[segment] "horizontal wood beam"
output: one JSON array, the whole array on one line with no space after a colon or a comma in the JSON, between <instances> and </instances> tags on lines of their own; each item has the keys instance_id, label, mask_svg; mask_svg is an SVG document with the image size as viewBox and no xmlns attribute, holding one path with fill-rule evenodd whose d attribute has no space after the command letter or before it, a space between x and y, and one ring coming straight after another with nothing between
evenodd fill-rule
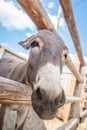
<instances>
[{"instance_id":1,"label":"horizontal wood beam","mask_svg":"<svg viewBox=\"0 0 87 130\"><path fill-rule=\"evenodd\" d=\"M83 79L76 67L74 63L73 64L72 60L68 54L65 58L65 61L64 61L67 66L71 71L74 75L76 77L77 81L82 82L83 82Z\"/></svg>"},{"instance_id":2,"label":"horizontal wood beam","mask_svg":"<svg viewBox=\"0 0 87 130\"><path fill-rule=\"evenodd\" d=\"M31 105L31 97L32 91L31 87L20 83L6 78L0 77L0 104L12 104L21 105L19 104ZM70 96L68 97L66 97L66 104L68 103L72 103L76 102L80 100L78 97Z\"/></svg>"},{"instance_id":3,"label":"horizontal wood beam","mask_svg":"<svg viewBox=\"0 0 87 130\"><path fill-rule=\"evenodd\" d=\"M7 48L2 45L0 45L0 58L2 58L4 54L4 52L5 52L9 53L25 61L28 59L26 58L25 58L22 56L18 54L17 54L9 49Z\"/></svg>"},{"instance_id":4,"label":"horizontal wood beam","mask_svg":"<svg viewBox=\"0 0 87 130\"><path fill-rule=\"evenodd\" d=\"M66 99L66 104L70 103L74 103L80 101L80 98L75 96L67 96Z\"/></svg>"},{"instance_id":5,"label":"horizontal wood beam","mask_svg":"<svg viewBox=\"0 0 87 130\"><path fill-rule=\"evenodd\" d=\"M76 26L74 18L73 10L71 4L71 0L60 0L60 2L64 15L66 21L70 32L75 46L79 60L81 65L84 66L85 64L82 52L80 41Z\"/></svg>"},{"instance_id":6,"label":"horizontal wood beam","mask_svg":"<svg viewBox=\"0 0 87 130\"><path fill-rule=\"evenodd\" d=\"M70 120L66 123L58 128L57 130L70 130L75 127L77 126L78 122L76 118L74 118Z\"/></svg>"},{"instance_id":7,"label":"horizontal wood beam","mask_svg":"<svg viewBox=\"0 0 87 130\"><path fill-rule=\"evenodd\" d=\"M0 104L12 104L21 105L19 104L31 105L31 96L32 92L31 87L20 83L6 78L0 77Z\"/></svg>"}]
</instances>

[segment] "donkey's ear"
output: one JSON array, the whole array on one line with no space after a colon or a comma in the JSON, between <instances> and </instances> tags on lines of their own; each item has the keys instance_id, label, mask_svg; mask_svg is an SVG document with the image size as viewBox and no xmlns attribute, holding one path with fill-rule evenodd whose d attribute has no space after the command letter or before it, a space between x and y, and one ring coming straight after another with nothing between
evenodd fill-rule
<instances>
[{"instance_id":1,"label":"donkey's ear","mask_svg":"<svg viewBox=\"0 0 87 130\"><path fill-rule=\"evenodd\" d=\"M28 49L30 48L31 43L36 37L37 36L32 36L28 38L28 39L24 41L20 41L19 43L23 48Z\"/></svg>"}]
</instances>

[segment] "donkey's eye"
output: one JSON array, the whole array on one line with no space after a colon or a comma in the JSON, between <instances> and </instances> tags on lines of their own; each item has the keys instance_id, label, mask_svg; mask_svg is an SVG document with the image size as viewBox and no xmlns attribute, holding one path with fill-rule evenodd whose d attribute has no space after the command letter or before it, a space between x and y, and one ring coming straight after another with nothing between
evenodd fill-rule
<instances>
[{"instance_id":1,"label":"donkey's eye","mask_svg":"<svg viewBox=\"0 0 87 130\"><path fill-rule=\"evenodd\" d=\"M38 42L34 41L31 43L31 48L38 47L39 47L39 46Z\"/></svg>"}]
</instances>

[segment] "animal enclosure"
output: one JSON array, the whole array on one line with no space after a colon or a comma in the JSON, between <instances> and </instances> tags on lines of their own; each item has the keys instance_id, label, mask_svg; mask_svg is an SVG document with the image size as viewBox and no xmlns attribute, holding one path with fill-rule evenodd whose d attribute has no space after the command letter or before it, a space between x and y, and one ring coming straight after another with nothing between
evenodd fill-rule
<instances>
[{"instance_id":1,"label":"animal enclosure","mask_svg":"<svg viewBox=\"0 0 87 130\"><path fill-rule=\"evenodd\" d=\"M70 31L72 38L74 42L77 54L76 58L75 63L73 63L71 58L70 58L69 54L65 57L64 61L67 66L68 66L72 73L65 73L63 72L61 76L61 82L67 96L67 101L65 105L61 108L60 109L57 114L55 119L51 121L44 121L43 126L42 124L41 128L38 128L38 130L40 129L45 130L43 129L52 130L73 130L78 129L85 130L87 127L87 125L84 125L84 129L82 126L83 126L82 120L83 122L83 118L87 115L87 93L86 95L87 89L87 68L85 64L83 55L82 54L81 46L75 23L73 12L70 0L67 0L67 2L62 0L60 0L60 2L64 15ZM47 29L52 31L56 30L55 29L50 20L47 14L41 4L39 0L33 0L35 1L27 0L17 0L23 8L31 18L34 22L36 25L38 30L43 29ZM0 49L0 58L8 56L8 57L12 56L21 60L27 60L23 58L5 48L1 46ZM28 104L30 105L30 96L28 101L26 99L28 98L25 95L24 102L19 102L22 104ZM18 104L20 103L16 100L17 101L13 101L12 104ZM54 124L55 128L48 128L50 127L52 123ZM1 97L0 99L0 103L3 103L4 101ZM21 96L21 99L17 99L20 101L21 100L23 101ZM30 2L33 6L31 8L30 4ZM0 80L0 82L0 88L2 85ZM21 92L21 85L19 89ZM5 99L4 95L1 96L3 96L3 99ZM37 129L33 128L31 129L35 130ZM6 100L5 103L9 103L8 101L6 102ZM10 96L9 99L11 102ZM0 89L0 93L2 92ZM68 17L69 15L70 17L70 18ZM34 13L37 12L39 13ZM28 8L29 6L29 10ZM40 16L40 20L39 18ZM29 103L27 102L29 101ZM41 120L40 122L42 122ZM34 125L33 127L35 127ZM37 17L34 17L35 16ZM27 93L26 94L27 96Z\"/></svg>"}]
</instances>

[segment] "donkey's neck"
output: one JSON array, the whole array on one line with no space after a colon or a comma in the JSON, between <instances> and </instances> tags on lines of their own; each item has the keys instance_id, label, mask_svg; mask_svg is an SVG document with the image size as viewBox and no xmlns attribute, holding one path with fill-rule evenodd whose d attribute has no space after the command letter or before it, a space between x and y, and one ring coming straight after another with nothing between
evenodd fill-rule
<instances>
[{"instance_id":1,"label":"donkey's neck","mask_svg":"<svg viewBox=\"0 0 87 130\"><path fill-rule=\"evenodd\" d=\"M12 68L11 66L11 70L8 76L8 78L15 80L24 84L29 84L29 77L26 76L28 76L27 73L28 68L27 70L28 66L28 62L26 61L22 62L17 62ZM12 64L13 64L13 63L12 62Z\"/></svg>"}]
</instances>

